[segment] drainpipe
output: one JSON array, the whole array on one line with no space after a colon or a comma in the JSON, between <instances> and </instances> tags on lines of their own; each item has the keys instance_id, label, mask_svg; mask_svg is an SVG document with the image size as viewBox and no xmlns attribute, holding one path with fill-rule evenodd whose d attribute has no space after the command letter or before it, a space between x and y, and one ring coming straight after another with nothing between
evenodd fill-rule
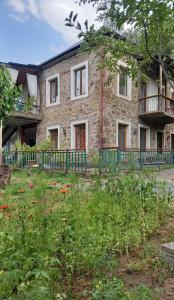
<instances>
[{"instance_id":1,"label":"drainpipe","mask_svg":"<svg viewBox=\"0 0 174 300\"><path fill-rule=\"evenodd\" d=\"M159 79L160 83L159 88L159 94L160 94L158 102L158 109L161 110L159 109L163 110L163 106L162 103L163 105L162 100L163 100L162 97L162 84L163 76L162 71L162 67L160 64L159 69Z\"/></svg>"},{"instance_id":2,"label":"drainpipe","mask_svg":"<svg viewBox=\"0 0 174 300\"><path fill-rule=\"evenodd\" d=\"M105 69L101 68L100 73L100 82L99 86L100 90L99 109L100 114L99 115L99 147L102 148L103 146L103 131L104 115L104 70Z\"/></svg>"}]
</instances>

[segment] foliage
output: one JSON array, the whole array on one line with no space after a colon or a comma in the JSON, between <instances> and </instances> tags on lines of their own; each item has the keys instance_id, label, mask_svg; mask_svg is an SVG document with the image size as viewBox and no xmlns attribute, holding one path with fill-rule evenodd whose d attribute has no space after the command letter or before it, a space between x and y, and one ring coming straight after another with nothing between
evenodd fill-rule
<instances>
[{"instance_id":1,"label":"foliage","mask_svg":"<svg viewBox=\"0 0 174 300\"><path fill-rule=\"evenodd\" d=\"M32 147L24 143L22 145L20 142L16 142L14 148L14 150L23 151L32 151L30 152L37 151L44 151L53 149L52 144L50 140L51 139L47 139L43 141L43 142Z\"/></svg>"},{"instance_id":2,"label":"foliage","mask_svg":"<svg viewBox=\"0 0 174 300\"><path fill-rule=\"evenodd\" d=\"M151 290L145 286L141 285L131 291L127 291L122 281L115 278L107 280L103 281L105 282L99 281L99 282L96 286L96 287L93 291L91 296L89 300L102 300L100 299L107 300L153 300L158 299L154 297L154 296Z\"/></svg>"},{"instance_id":3,"label":"foliage","mask_svg":"<svg viewBox=\"0 0 174 300\"><path fill-rule=\"evenodd\" d=\"M35 102L36 101L35 96L30 96L24 104L24 109L27 113L28 112L32 111L33 107L33 106Z\"/></svg>"},{"instance_id":4,"label":"foliage","mask_svg":"<svg viewBox=\"0 0 174 300\"><path fill-rule=\"evenodd\" d=\"M11 184L1 194L0 205L8 204L8 208L0 210L0 299L66 299L73 299L73 288L75 278L93 273L93 277L108 271L106 266L113 266L113 260L121 253L127 253L142 243L146 242L148 238L159 226L166 216L170 197L163 192L160 185L153 181L146 179L140 174L134 174L108 178L107 180L97 178L89 182L74 175L68 175L64 177L60 174L46 173L34 170L15 172ZM100 295L105 299L116 299L105 297L113 294L112 289L119 295L129 295L120 281L114 280L111 282L105 282L101 289L94 291L90 299L101 299ZM150 291L141 289L132 299L152 299L144 296L144 298L136 295L150 295ZM66 189L66 193L61 192Z\"/></svg>"},{"instance_id":5,"label":"foliage","mask_svg":"<svg viewBox=\"0 0 174 300\"><path fill-rule=\"evenodd\" d=\"M17 103L21 94L21 87L17 87L15 83L12 79L10 74L7 68L3 65L0 68L0 120L2 120L15 110L15 106Z\"/></svg>"},{"instance_id":6,"label":"foliage","mask_svg":"<svg viewBox=\"0 0 174 300\"><path fill-rule=\"evenodd\" d=\"M129 68L130 75L134 77L138 75L140 70L144 69L144 67L154 63L161 66L166 80L168 80L173 78L172 68L173 70L174 44L174 5L172 0L148 0L144 1L140 0L128 0L124 1L108 0L79 0L79 5L87 4L85 5L93 4L96 8L96 13L97 19L103 23L104 21L104 26L101 26L99 30L95 30L94 25L89 26L87 20L82 24L79 23L77 14L72 12L66 20L66 25L75 28L79 33L78 38L85 38L81 49L88 52L95 51L98 62L98 66L106 69L113 73L117 72L119 68L118 61L121 60L126 60ZM127 27L126 31L121 29Z\"/></svg>"}]
</instances>

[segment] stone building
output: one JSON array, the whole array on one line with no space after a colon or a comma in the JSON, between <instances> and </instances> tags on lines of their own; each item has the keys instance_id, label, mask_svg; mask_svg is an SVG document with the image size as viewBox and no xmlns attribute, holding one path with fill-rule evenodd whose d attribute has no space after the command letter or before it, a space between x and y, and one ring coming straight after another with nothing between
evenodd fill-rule
<instances>
[{"instance_id":1,"label":"stone building","mask_svg":"<svg viewBox=\"0 0 174 300\"><path fill-rule=\"evenodd\" d=\"M107 72L103 70L98 70L95 63L95 58L94 54L88 54L80 52L80 44L76 44L67 50L45 62L38 66L30 65L23 65L12 63L6 64L16 84L22 84L23 88L23 93L15 112L6 121L3 131L3 143L5 148L12 149L16 140L31 146L41 143L49 137L54 148L59 149L86 149L90 154L95 149L102 147L118 147L122 149L128 148L149 149L174 149L174 104L174 93L169 84L163 80L160 89L158 81L159 75L159 71L156 66L152 67L152 71L146 74L146 80L139 85L128 76L125 62L119 62L120 66L120 71L115 77L110 85L106 87Z\"/></svg>"}]
</instances>

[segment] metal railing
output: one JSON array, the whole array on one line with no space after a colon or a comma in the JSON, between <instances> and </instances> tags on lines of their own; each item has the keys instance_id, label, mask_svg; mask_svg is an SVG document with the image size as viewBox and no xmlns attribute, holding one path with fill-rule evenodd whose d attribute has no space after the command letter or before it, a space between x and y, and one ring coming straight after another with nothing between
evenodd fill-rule
<instances>
[{"instance_id":1,"label":"metal railing","mask_svg":"<svg viewBox=\"0 0 174 300\"><path fill-rule=\"evenodd\" d=\"M144 113L157 112L165 112L169 114L173 114L174 116L174 99L169 98L163 95L157 94L159 95L155 95L139 99L139 112L140 114Z\"/></svg>"},{"instance_id":2,"label":"metal railing","mask_svg":"<svg viewBox=\"0 0 174 300\"><path fill-rule=\"evenodd\" d=\"M86 150L56 150L54 151L25 151L3 152L3 158L4 164L11 166L15 166L19 168L38 167L44 170L58 170L66 172L70 171L79 172L86 172L87 157Z\"/></svg>"},{"instance_id":3,"label":"metal railing","mask_svg":"<svg viewBox=\"0 0 174 300\"><path fill-rule=\"evenodd\" d=\"M31 107L28 107L26 102L24 102L18 101L20 102L16 103L15 108L15 112L23 112L35 114L40 114L40 106L36 105L31 105Z\"/></svg>"},{"instance_id":4,"label":"metal railing","mask_svg":"<svg viewBox=\"0 0 174 300\"><path fill-rule=\"evenodd\" d=\"M174 164L174 151L168 150L157 149L153 150L130 149L125 149L123 150L116 148L103 148L99 150L99 154L100 160L99 167L100 171L109 171L124 170L133 168L134 169L141 169L144 167L159 167L161 166Z\"/></svg>"}]
</instances>

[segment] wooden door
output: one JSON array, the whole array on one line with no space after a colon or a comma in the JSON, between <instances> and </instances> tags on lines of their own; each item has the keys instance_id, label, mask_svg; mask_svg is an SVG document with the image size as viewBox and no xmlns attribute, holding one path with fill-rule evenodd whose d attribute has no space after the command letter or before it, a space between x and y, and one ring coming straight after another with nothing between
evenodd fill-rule
<instances>
[{"instance_id":1,"label":"wooden door","mask_svg":"<svg viewBox=\"0 0 174 300\"><path fill-rule=\"evenodd\" d=\"M118 147L123 150L125 149L127 145L126 146L127 132L127 125L123 124L119 124L118 129Z\"/></svg>"},{"instance_id":2,"label":"wooden door","mask_svg":"<svg viewBox=\"0 0 174 300\"><path fill-rule=\"evenodd\" d=\"M75 128L75 147L76 149L80 149L82 150L86 149L86 125L84 124L78 124L80 125L76 125Z\"/></svg>"},{"instance_id":3,"label":"wooden door","mask_svg":"<svg viewBox=\"0 0 174 300\"><path fill-rule=\"evenodd\" d=\"M140 128L140 149L145 151L146 149L146 138L147 132L146 128Z\"/></svg>"}]
</instances>

